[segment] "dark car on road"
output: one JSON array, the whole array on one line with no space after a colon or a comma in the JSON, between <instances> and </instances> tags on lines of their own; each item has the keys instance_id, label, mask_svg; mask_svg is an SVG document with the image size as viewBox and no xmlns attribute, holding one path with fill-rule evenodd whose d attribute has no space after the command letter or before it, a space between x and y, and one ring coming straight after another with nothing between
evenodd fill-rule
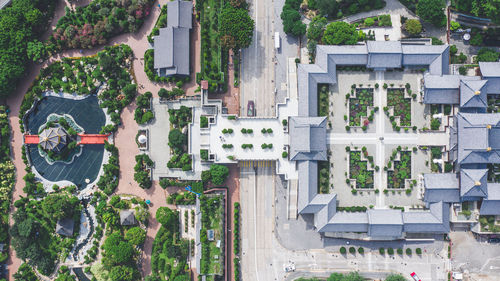
<instances>
[{"instance_id":1,"label":"dark car on road","mask_svg":"<svg viewBox=\"0 0 500 281\"><path fill-rule=\"evenodd\" d=\"M254 102L250 100L249 102L248 100L247 109L247 116L252 117L256 116L255 115L255 109Z\"/></svg>"}]
</instances>

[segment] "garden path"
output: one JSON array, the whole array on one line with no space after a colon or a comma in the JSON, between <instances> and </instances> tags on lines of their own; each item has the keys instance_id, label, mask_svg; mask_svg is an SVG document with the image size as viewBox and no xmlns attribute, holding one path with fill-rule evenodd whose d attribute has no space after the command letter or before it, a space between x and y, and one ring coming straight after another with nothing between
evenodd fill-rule
<instances>
[{"instance_id":1,"label":"garden path","mask_svg":"<svg viewBox=\"0 0 500 281\"><path fill-rule=\"evenodd\" d=\"M115 143L121 153L119 157L121 174L119 185L115 193L120 194L132 194L144 198L150 199L152 203L150 210L153 219L158 207L166 205L166 197L168 193L176 191L180 188L170 188L164 191L156 181L149 190L143 190L136 185L133 179L133 167L135 163L135 156L139 151L134 141L138 126L133 118L133 114L135 107L135 101L123 110L122 117L122 124L115 135ZM16 182L13 192L13 201L17 200L24 195L23 189L24 185L23 177L26 173L21 154L23 135L20 130L18 116L21 103L25 94L42 68L65 57L77 57L93 55L102 50L106 46L101 46L88 50L67 50L51 57L41 64L32 64L25 78L18 86L14 93L6 100L11 110L9 118L12 130L12 158L16 168ZM165 5L169 0L159 0L152 9L150 14L138 32L119 35L110 40L106 45L127 44L132 48L135 58L133 64L133 70L140 94L150 90L155 97L160 88L172 88L171 84L151 82L144 72L144 52L151 47L146 38L153 28L160 11L156 4ZM192 46L191 50L193 69L191 82L183 86L187 95L195 95L196 88L195 73L200 71L200 40L199 23L194 21L192 33ZM159 224L151 218L147 233L143 254L142 272L144 276L151 272L150 255L154 238L159 228ZM70 5L69 2L60 0L57 5L51 27L41 38L45 40L49 37L59 18L65 14L65 7ZM9 280L13 280L13 275L21 265L22 261L16 257L12 247L8 263L9 273ZM84 6L89 0L83 0L75 5ZM10 214L14 212L13 206Z\"/></svg>"}]
</instances>

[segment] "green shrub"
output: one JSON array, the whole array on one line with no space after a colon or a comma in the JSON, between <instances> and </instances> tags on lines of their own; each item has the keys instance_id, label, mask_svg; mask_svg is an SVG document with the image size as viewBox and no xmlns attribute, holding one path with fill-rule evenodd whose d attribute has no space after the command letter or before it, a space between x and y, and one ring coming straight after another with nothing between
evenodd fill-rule
<instances>
[{"instance_id":1,"label":"green shrub","mask_svg":"<svg viewBox=\"0 0 500 281\"><path fill-rule=\"evenodd\" d=\"M340 253L342 254L346 254L346 252L347 252L345 247L341 247L340 249Z\"/></svg>"},{"instance_id":2,"label":"green shrub","mask_svg":"<svg viewBox=\"0 0 500 281\"><path fill-rule=\"evenodd\" d=\"M389 255L394 255L394 251L393 248L389 248L388 247L387 252Z\"/></svg>"},{"instance_id":3,"label":"green shrub","mask_svg":"<svg viewBox=\"0 0 500 281\"><path fill-rule=\"evenodd\" d=\"M411 248L407 248L406 250L406 254L408 255L412 255L412 251Z\"/></svg>"},{"instance_id":4,"label":"green shrub","mask_svg":"<svg viewBox=\"0 0 500 281\"><path fill-rule=\"evenodd\" d=\"M359 247L358 249L358 253L360 254L364 254L364 248L363 247Z\"/></svg>"},{"instance_id":5,"label":"green shrub","mask_svg":"<svg viewBox=\"0 0 500 281\"><path fill-rule=\"evenodd\" d=\"M354 247L349 247L349 251L351 254L355 254L356 250Z\"/></svg>"},{"instance_id":6,"label":"green shrub","mask_svg":"<svg viewBox=\"0 0 500 281\"><path fill-rule=\"evenodd\" d=\"M379 247L379 252L381 255L385 255L385 249L381 247L380 249Z\"/></svg>"},{"instance_id":7,"label":"green shrub","mask_svg":"<svg viewBox=\"0 0 500 281\"><path fill-rule=\"evenodd\" d=\"M285 151L283 152L282 153L282 158L287 158L288 157L288 153Z\"/></svg>"},{"instance_id":8,"label":"green shrub","mask_svg":"<svg viewBox=\"0 0 500 281\"><path fill-rule=\"evenodd\" d=\"M398 248L397 251L398 254L401 255L403 254L403 249L402 248Z\"/></svg>"},{"instance_id":9,"label":"green shrub","mask_svg":"<svg viewBox=\"0 0 500 281\"><path fill-rule=\"evenodd\" d=\"M422 253L422 252L421 248L416 248L415 252L416 252L417 255L421 255Z\"/></svg>"},{"instance_id":10,"label":"green shrub","mask_svg":"<svg viewBox=\"0 0 500 281\"><path fill-rule=\"evenodd\" d=\"M207 128L208 126L208 118L205 116L200 116L200 127L203 128Z\"/></svg>"}]
</instances>

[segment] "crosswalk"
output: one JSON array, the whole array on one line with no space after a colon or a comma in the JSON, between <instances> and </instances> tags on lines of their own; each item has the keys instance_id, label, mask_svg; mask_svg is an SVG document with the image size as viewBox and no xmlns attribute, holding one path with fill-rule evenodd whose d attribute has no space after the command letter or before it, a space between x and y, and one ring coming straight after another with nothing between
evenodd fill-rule
<instances>
[{"instance_id":1,"label":"crosswalk","mask_svg":"<svg viewBox=\"0 0 500 281\"><path fill-rule=\"evenodd\" d=\"M258 160L253 160L251 161L239 161L238 166L247 168L250 167L274 167L275 163L275 161L266 160L256 161Z\"/></svg>"}]
</instances>

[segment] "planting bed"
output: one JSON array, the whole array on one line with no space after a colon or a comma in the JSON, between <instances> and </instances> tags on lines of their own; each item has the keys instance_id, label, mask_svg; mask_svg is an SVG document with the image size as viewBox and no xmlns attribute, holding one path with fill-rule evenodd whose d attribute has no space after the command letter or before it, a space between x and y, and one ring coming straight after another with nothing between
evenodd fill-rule
<instances>
[{"instance_id":1,"label":"planting bed","mask_svg":"<svg viewBox=\"0 0 500 281\"><path fill-rule=\"evenodd\" d=\"M329 90L329 85L327 84L322 84L318 85L318 116L328 116L329 110L329 96L328 98Z\"/></svg>"},{"instance_id":2,"label":"planting bed","mask_svg":"<svg viewBox=\"0 0 500 281\"><path fill-rule=\"evenodd\" d=\"M391 88L387 90L387 105L394 107L393 116L400 116L400 126L411 126L411 98L405 98L404 94L405 88Z\"/></svg>"},{"instance_id":3,"label":"planting bed","mask_svg":"<svg viewBox=\"0 0 500 281\"><path fill-rule=\"evenodd\" d=\"M362 152L360 151L349 151L349 178L354 180L356 180L356 188L366 189L367 188L374 188L374 174L373 170L368 170L368 161L364 160L365 161L361 160L361 156ZM364 153L365 157L369 157L366 151L362 153Z\"/></svg>"},{"instance_id":4,"label":"planting bed","mask_svg":"<svg viewBox=\"0 0 500 281\"><path fill-rule=\"evenodd\" d=\"M372 107L374 102L373 93L373 88L357 88L356 91L356 97L349 98L349 126L368 126L369 122L373 120L373 111L370 115L367 120L364 121L362 125L361 121L361 117L368 117L368 107Z\"/></svg>"},{"instance_id":5,"label":"planting bed","mask_svg":"<svg viewBox=\"0 0 500 281\"><path fill-rule=\"evenodd\" d=\"M400 156L400 160L393 160L396 153L398 153L396 149L393 153L393 156L391 156L391 161L393 161L394 169L387 172L388 178L388 188L405 188L405 180L411 178L411 151L399 151Z\"/></svg>"},{"instance_id":6,"label":"planting bed","mask_svg":"<svg viewBox=\"0 0 500 281\"><path fill-rule=\"evenodd\" d=\"M319 180L318 185L318 192L321 193L326 194L324 193L329 193L330 181L330 174L329 161L319 161L318 164L319 167L318 172L318 176Z\"/></svg>"}]
</instances>

